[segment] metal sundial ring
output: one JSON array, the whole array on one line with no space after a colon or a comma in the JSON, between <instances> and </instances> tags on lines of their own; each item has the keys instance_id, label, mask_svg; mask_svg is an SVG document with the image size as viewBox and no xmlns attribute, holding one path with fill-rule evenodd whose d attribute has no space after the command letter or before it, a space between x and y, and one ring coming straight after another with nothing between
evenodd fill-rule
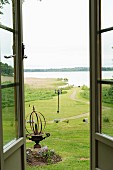
<instances>
[{"instance_id":1,"label":"metal sundial ring","mask_svg":"<svg viewBox=\"0 0 113 170\"><path fill-rule=\"evenodd\" d=\"M33 105L33 111L31 113L27 115L26 120L26 130L27 132L26 137L30 140L34 141L36 144L35 143L34 148L38 148L42 146L39 145L39 142L46 138L50 136L50 133L43 133L43 129L44 130L46 125L46 121L44 115L42 113L38 112L35 111L35 107Z\"/></svg>"}]
</instances>

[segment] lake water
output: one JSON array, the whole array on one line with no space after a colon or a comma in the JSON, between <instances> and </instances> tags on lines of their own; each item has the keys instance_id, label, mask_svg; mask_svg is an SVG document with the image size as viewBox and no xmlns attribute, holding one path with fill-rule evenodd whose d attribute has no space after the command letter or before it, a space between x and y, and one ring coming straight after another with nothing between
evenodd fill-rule
<instances>
[{"instance_id":1,"label":"lake water","mask_svg":"<svg viewBox=\"0 0 113 170\"><path fill-rule=\"evenodd\" d=\"M81 86L85 84L86 85L89 87L89 83L90 77L89 79L90 74L89 76L89 71L80 71L78 72L24 72L24 77L27 78L25 77L40 78L66 78L68 79L68 83L71 85L77 86ZM105 78L108 79L106 78L110 79L113 78L113 71L103 71L102 74L103 79Z\"/></svg>"}]
</instances>

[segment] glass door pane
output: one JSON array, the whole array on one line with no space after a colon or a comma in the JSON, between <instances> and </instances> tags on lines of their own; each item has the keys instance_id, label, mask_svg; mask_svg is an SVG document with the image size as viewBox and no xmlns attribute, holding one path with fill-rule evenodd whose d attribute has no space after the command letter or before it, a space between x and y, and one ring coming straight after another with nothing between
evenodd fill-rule
<instances>
[{"instance_id":1,"label":"glass door pane","mask_svg":"<svg viewBox=\"0 0 113 170\"><path fill-rule=\"evenodd\" d=\"M12 7L15 3L15 0L9 0L5 2L5 0L2 0L2 2L0 1L0 6L1 4L3 2L2 8L0 8L0 12L2 13L0 16L1 24L6 27L13 28L13 18Z\"/></svg>"},{"instance_id":2,"label":"glass door pane","mask_svg":"<svg viewBox=\"0 0 113 170\"><path fill-rule=\"evenodd\" d=\"M14 83L14 59L15 55L13 58L14 53L13 55L13 33L5 30L4 29L0 29L0 33L1 43L2 41L1 46L1 63L2 61L1 69L2 73L1 82L2 84L6 83L4 84L8 83L6 84L10 83ZM11 56L12 54L12 58Z\"/></svg>"},{"instance_id":3,"label":"glass door pane","mask_svg":"<svg viewBox=\"0 0 113 170\"><path fill-rule=\"evenodd\" d=\"M113 85L105 84L103 84L102 87L102 94L101 92L102 98L102 106L101 110L102 108L101 115L101 133L108 135L113 137L113 109L112 105L113 101Z\"/></svg>"},{"instance_id":4,"label":"glass door pane","mask_svg":"<svg viewBox=\"0 0 113 170\"><path fill-rule=\"evenodd\" d=\"M112 71L113 69L113 30L111 31L109 31L101 34L101 42L102 46L101 44L102 52L102 67L104 67L104 71ZM109 79L110 77L111 76L106 77L104 74L103 72L102 79Z\"/></svg>"},{"instance_id":5,"label":"glass door pane","mask_svg":"<svg viewBox=\"0 0 113 170\"><path fill-rule=\"evenodd\" d=\"M8 2L10 3L5 3L3 6L3 11L2 9L3 14L1 15L0 30L0 37L1 45L0 49L1 65L1 85L2 91L1 89L2 95L2 110L3 130L3 145L6 146L6 144L10 144L11 141L18 138L18 130L17 125L18 119L17 100L18 88L19 84L17 78L17 67L16 69L18 55L17 54L17 44L18 36L16 28L15 19L15 11L16 1L14 0L10 1Z\"/></svg>"},{"instance_id":6,"label":"glass door pane","mask_svg":"<svg viewBox=\"0 0 113 170\"><path fill-rule=\"evenodd\" d=\"M113 112L113 106L112 108L113 100L113 28L113 24L110 18L111 17L113 16L113 9L112 11L113 1L111 0L107 0L109 1L103 0L101 3L101 29L104 29L102 33L101 31L101 74L102 76L100 81L101 85L101 100L100 105L101 111L100 115L101 123L101 133L111 137L113 137L113 118L112 120ZM107 13L105 12L108 11ZM106 28L108 29L105 29Z\"/></svg>"},{"instance_id":7,"label":"glass door pane","mask_svg":"<svg viewBox=\"0 0 113 170\"><path fill-rule=\"evenodd\" d=\"M113 17L113 0L102 0L101 3L101 28L104 29L109 27L113 27L113 23L111 18Z\"/></svg>"},{"instance_id":8,"label":"glass door pane","mask_svg":"<svg viewBox=\"0 0 113 170\"><path fill-rule=\"evenodd\" d=\"M16 119L15 114L15 96L16 98L15 93L15 88L13 87L9 88L3 88L2 91L2 110L3 126L3 143L4 145L16 138L17 138L17 137L16 128L17 130L16 123L17 123L15 117Z\"/></svg>"}]
</instances>

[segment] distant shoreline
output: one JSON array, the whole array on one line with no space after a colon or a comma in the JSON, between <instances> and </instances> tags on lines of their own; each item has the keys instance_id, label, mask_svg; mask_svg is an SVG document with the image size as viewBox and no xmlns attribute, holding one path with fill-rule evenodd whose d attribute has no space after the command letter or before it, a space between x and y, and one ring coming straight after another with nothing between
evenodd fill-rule
<instances>
[{"instance_id":1,"label":"distant shoreline","mask_svg":"<svg viewBox=\"0 0 113 170\"><path fill-rule=\"evenodd\" d=\"M88 67L77 67L73 68L57 68L43 69L24 69L24 72L76 72L83 71L81 72L86 71L90 71L90 68ZM113 71L113 67L102 67L102 71Z\"/></svg>"}]
</instances>

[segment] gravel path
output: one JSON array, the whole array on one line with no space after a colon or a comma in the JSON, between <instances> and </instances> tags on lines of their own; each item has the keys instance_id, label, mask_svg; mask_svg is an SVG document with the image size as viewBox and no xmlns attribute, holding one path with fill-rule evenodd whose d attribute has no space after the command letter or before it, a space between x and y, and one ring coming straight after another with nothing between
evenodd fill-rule
<instances>
[{"instance_id":1,"label":"gravel path","mask_svg":"<svg viewBox=\"0 0 113 170\"><path fill-rule=\"evenodd\" d=\"M72 94L70 96L71 99L74 100L78 101L88 104L90 103L83 100L79 99L76 98L76 90L74 90Z\"/></svg>"},{"instance_id":2,"label":"gravel path","mask_svg":"<svg viewBox=\"0 0 113 170\"><path fill-rule=\"evenodd\" d=\"M82 118L80 117L88 116L90 114L88 113L85 113L78 115L66 118L59 119L62 121L68 120Z\"/></svg>"},{"instance_id":3,"label":"gravel path","mask_svg":"<svg viewBox=\"0 0 113 170\"><path fill-rule=\"evenodd\" d=\"M89 112L85 113L78 115L70 117L64 118L59 119L60 122L67 120L76 119L87 116L89 116ZM72 94L70 96L71 99L74 100L84 102L87 104L89 104L89 102L87 102L80 100L76 99L76 90L74 90ZM55 121L49 121L51 123Z\"/></svg>"}]
</instances>

